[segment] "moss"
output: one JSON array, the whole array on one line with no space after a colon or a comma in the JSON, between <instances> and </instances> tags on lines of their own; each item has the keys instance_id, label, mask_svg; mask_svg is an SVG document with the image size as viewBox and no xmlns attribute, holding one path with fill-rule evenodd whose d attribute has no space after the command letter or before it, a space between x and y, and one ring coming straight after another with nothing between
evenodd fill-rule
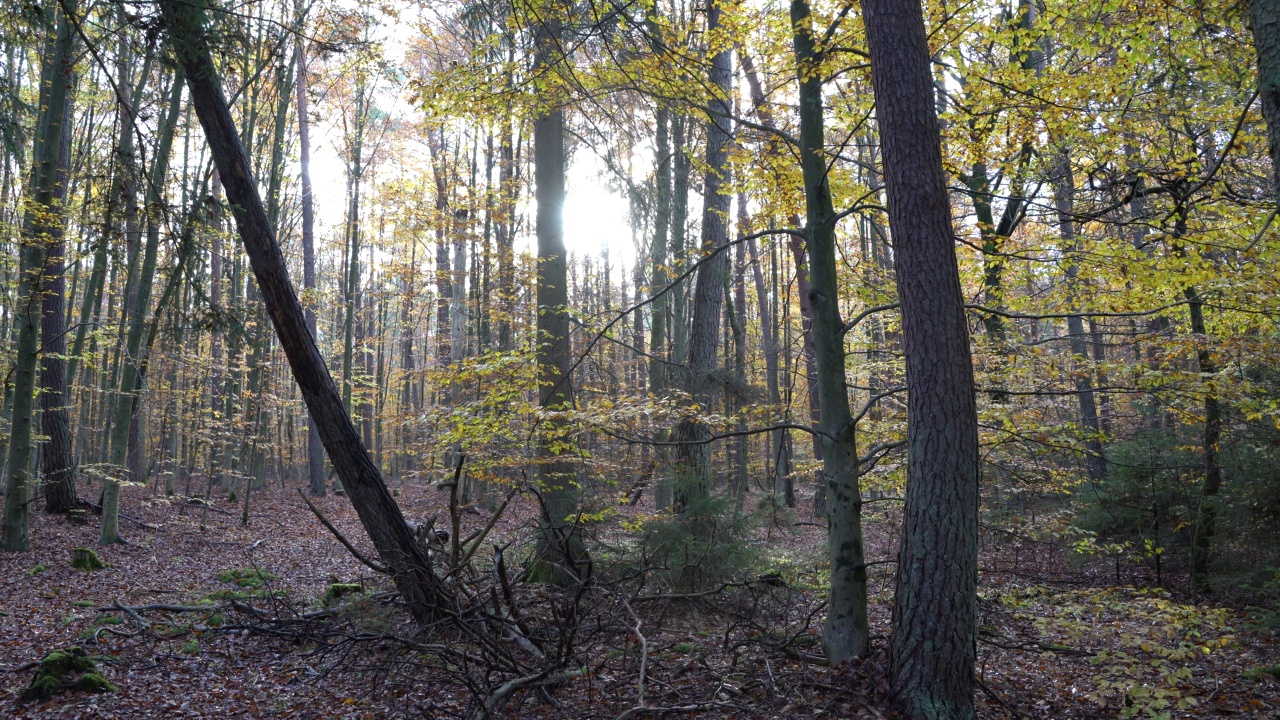
<instances>
[{"instance_id":1,"label":"moss","mask_svg":"<svg viewBox=\"0 0 1280 720\"><path fill-rule=\"evenodd\" d=\"M86 571L93 571L105 568L106 565L91 548L79 547L73 549L73 557L71 563L72 567Z\"/></svg>"},{"instance_id":2,"label":"moss","mask_svg":"<svg viewBox=\"0 0 1280 720\"><path fill-rule=\"evenodd\" d=\"M26 574L30 576L34 576L44 572L49 568L46 564L41 563L28 570Z\"/></svg>"},{"instance_id":3,"label":"moss","mask_svg":"<svg viewBox=\"0 0 1280 720\"><path fill-rule=\"evenodd\" d=\"M72 601L72 606L79 608L89 608L94 606L95 604L93 601L85 600Z\"/></svg>"},{"instance_id":4,"label":"moss","mask_svg":"<svg viewBox=\"0 0 1280 720\"><path fill-rule=\"evenodd\" d=\"M41 660L35 676L22 694L23 701L41 700L67 692L112 692L117 689L99 672L93 659L80 647L73 646L68 648L51 652Z\"/></svg>"},{"instance_id":5,"label":"moss","mask_svg":"<svg viewBox=\"0 0 1280 720\"><path fill-rule=\"evenodd\" d=\"M267 580L273 580L278 577L273 573L255 568L238 568L219 572L217 578L222 582L250 588L261 588Z\"/></svg>"},{"instance_id":6,"label":"moss","mask_svg":"<svg viewBox=\"0 0 1280 720\"><path fill-rule=\"evenodd\" d=\"M322 597L322 602L325 606L341 601L342 598L349 595L358 595L363 594L364 590L363 584L355 583L339 583L330 584Z\"/></svg>"},{"instance_id":7,"label":"moss","mask_svg":"<svg viewBox=\"0 0 1280 720\"><path fill-rule=\"evenodd\" d=\"M1253 681L1261 681L1266 680L1268 675L1274 679L1280 680L1280 663L1274 665L1251 668L1243 673L1244 677Z\"/></svg>"}]
</instances>

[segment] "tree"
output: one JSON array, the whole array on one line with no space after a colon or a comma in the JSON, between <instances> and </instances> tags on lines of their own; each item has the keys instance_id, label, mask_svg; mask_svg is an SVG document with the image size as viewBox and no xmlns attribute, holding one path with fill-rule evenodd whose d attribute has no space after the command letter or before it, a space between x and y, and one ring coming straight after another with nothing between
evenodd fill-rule
<instances>
[{"instance_id":1,"label":"tree","mask_svg":"<svg viewBox=\"0 0 1280 720\"><path fill-rule=\"evenodd\" d=\"M712 2L707 9L707 35L713 52L708 79L712 95L709 105L705 152L706 169L703 184L703 207L699 250L702 262L697 271L683 381L684 388L705 412L710 408L716 365L724 287L729 262L727 226L732 196L727 187L732 118L730 94L732 49L720 36L723 8L721 2ZM673 505L679 510L708 496L711 429L697 417L685 417L674 429L672 439L680 444L677 449L677 484ZM678 233L682 224L676 223Z\"/></svg>"},{"instance_id":2,"label":"tree","mask_svg":"<svg viewBox=\"0 0 1280 720\"><path fill-rule=\"evenodd\" d=\"M908 392L908 472L891 645L892 692L908 716L922 720L972 718L977 605L978 479L977 421L971 356L933 94L929 49L921 7L917 0L862 0L883 157L885 185L901 309Z\"/></svg>"},{"instance_id":3,"label":"tree","mask_svg":"<svg viewBox=\"0 0 1280 720\"><path fill-rule=\"evenodd\" d=\"M310 118L308 96L307 43L300 38L296 45L296 87L301 189L301 238L303 251L305 312L308 330L314 338L317 333L315 309L316 278L314 228L314 199L310 167L311 156L310 145ZM322 496L326 493L323 471L323 446L315 423L311 421L308 425L307 444L309 491L313 496ZM304 17L300 2L297 23L300 28L304 26Z\"/></svg>"},{"instance_id":4,"label":"tree","mask_svg":"<svg viewBox=\"0 0 1280 720\"><path fill-rule=\"evenodd\" d=\"M537 470L542 502L538 551L542 569L540 578L562 584L578 579L585 556L576 514L578 490L574 462L568 455L568 428L562 414L573 406L572 382L569 374L573 361L569 330L567 260L563 239L563 212L565 193L564 111L553 98L551 107L543 108L534 120L534 151L537 216L537 312L536 337L539 395L539 406L546 414L539 442L540 465ZM557 73L557 64L564 62L562 46L564 7L555 3L534 27L536 54L535 68L545 73Z\"/></svg>"},{"instance_id":5,"label":"tree","mask_svg":"<svg viewBox=\"0 0 1280 720\"><path fill-rule=\"evenodd\" d=\"M206 4L165 0L160 4L174 53L185 69L188 89L231 203L239 232L282 347L333 464L365 528L414 619L425 623L439 616L444 599L431 568L356 431L310 331L252 175L251 168L232 119L206 41Z\"/></svg>"},{"instance_id":6,"label":"tree","mask_svg":"<svg viewBox=\"0 0 1280 720\"><path fill-rule=\"evenodd\" d=\"M58 242L62 234L62 213L59 205L66 192L59 182L59 163L64 123L68 123L73 65L72 35L69 22L52 2L41 11L41 22L47 34L46 54L42 59L41 82L39 93L41 111L35 132L32 169L20 243L19 289L15 321L18 330L17 353L14 366L13 409L8 455L8 481L0 545L7 551L26 551L29 546L28 527L31 486L32 432L42 304L39 300L44 289L45 244Z\"/></svg>"},{"instance_id":7,"label":"tree","mask_svg":"<svg viewBox=\"0 0 1280 720\"><path fill-rule=\"evenodd\" d=\"M820 413L817 431L822 437L823 480L826 487L828 530L828 557L831 564L831 591L828 614L822 631L827 661L834 666L868 651L866 570L861 527L861 491L859 485L855 425L849 406L845 364L844 323L840 317L835 234L837 221L828 178L822 98L821 53L815 44L808 0L792 0L791 13L796 70L799 87L800 153L806 205L805 230L811 274L810 299Z\"/></svg>"},{"instance_id":8,"label":"tree","mask_svg":"<svg viewBox=\"0 0 1280 720\"><path fill-rule=\"evenodd\" d=\"M1250 26L1257 55L1258 84L1263 114L1267 127L1267 134L1272 166L1272 189L1280 203L1280 3L1276 0L1248 0Z\"/></svg>"}]
</instances>

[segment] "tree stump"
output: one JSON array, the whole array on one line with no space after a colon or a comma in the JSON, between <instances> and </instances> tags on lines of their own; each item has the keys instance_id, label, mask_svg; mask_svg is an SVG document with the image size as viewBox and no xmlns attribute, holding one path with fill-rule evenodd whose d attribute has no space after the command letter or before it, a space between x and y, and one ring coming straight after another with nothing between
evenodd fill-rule
<instances>
[{"instance_id":1,"label":"tree stump","mask_svg":"<svg viewBox=\"0 0 1280 720\"><path fill-rule=\"evenodd\" d=\"M105 563L100 559L92 549L83 547L73 549L73 557L71 563L72 567L87 571L92 571L101 569L105 567Z\"/></svg>"}]
</instances>

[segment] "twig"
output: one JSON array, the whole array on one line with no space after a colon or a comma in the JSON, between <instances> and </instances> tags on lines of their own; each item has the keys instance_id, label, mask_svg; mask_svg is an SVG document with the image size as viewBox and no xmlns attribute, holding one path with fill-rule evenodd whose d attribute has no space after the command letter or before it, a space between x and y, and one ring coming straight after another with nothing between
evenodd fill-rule
<instances>
[{"instance_id":1,"label":"twig","mask_svg":"<svg viewBox=\"0 0 1280 720\"><path fill-rule=\"evenodd\" d=\"M357 549L343 535L323 514L311 501L299 487L297 492L309 508L322 523L349 552L359 561L380 574L390 574L389 570L368 558Z\"/></svg>"},{"instance_id":2,"label":"twig","mask_svg":"<svg viewBox=\"0 0 1280 720\"><path fill-rule=\"evenodd\" d=\"M468 539L469 546L462 558L446 577L458 571L458 569L467 566L471 558L500 518L511 500L518 491L518 488L513 488L501 505L496 510L482 530L472 539Z\"/></svg>"},{"instance_id":3,"label":"twig","mask_svg":"<svg viewBox=\"0 0 1280 720\"><path fill-rule=\"evenodd\" d=\"M981 678L975 676L974 679L977 684L984 692L1012 714L1014 718L1020 720L1024 717L1019 711L993 691L983 682Z\"/></svg>"},{"instance_id":4,"label":"twig","mask_svg":"<svg viewBox=\"0 0 1280 720\"><path fill-rule=\"evenodd\" d=\"M739 707L730 703L715 701L711 701L679 706L655 707L634 707L619 715L615 720L628 720L642 714L655 714L662 715L667 713L686 712L696 712L712 708Z\"/></svg>"},{"instance_id":5,"label":"twig","mask_svg":"<svg viewBox=\"0 0 1280 720\"><path fill-rule=\"evenodd\" d=\"M645 684L648 654L647 640L641 631L642 621L625 599L622 603L636 623L633 631L641 645L641 655L637 685L638 691L637 708L645 708Z\"/></svg>"}]
</instances>

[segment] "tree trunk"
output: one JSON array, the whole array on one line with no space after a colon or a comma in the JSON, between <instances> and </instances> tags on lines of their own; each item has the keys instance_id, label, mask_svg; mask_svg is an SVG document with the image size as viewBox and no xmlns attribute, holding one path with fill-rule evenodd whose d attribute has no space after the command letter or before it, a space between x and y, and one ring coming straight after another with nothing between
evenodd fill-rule
<instances>
[{"instance_id":1,"label":"tree trunk","mask_svg":"<svg viewBox=\"0 0 1280 720\"><path fill-rule=\"evenodd\" d=\"M61 220L49 226L44 269L44 289L42 301L42 320L43 354L41 360L41 413L43 434L46 438L42 446L43 483L47 513L64 513L77 505L77 497L68 405L66 363L66 325L64 265L65 245ZM70 156L71 134L71 104L68 100L62 124L55 183L54 202L61 207L65 197ZM59 72L71 72L71 67L60 68Z\"/></svg>"},{"instance_id":2,"label":"tree trunk","mask_svg":"<svg viewBox=\"0 0 1280 720\"><path fill-rule=\"evenodd\" d=\"M1262 112L1266 123L1269 149L1272 165L1273 192L1280 203L1280 0L1248 0L1249 16L1257 57L1259 85Z\"/></svg>"},{"instance_id":3,"label":"tree trunk","mask_svg":"<svg viewBox=\"0 0 1280 720\"><path fill-rule=\"evenodd\" d=\"M59 195L58 167L63 125L67 120L73 67L71 28L67 20L51 2L42 12L47 34L46 55L42 63L39 103L40 113L34 135L28 209L24 213L20 247L19 285L14 320L18 336L13 367L13 404L10 441L7 456L9 481L6 488L3 526L0 530L0 548L6 551L25 551L29 549L29 520L31 487L32 433L41 313L37 299L41 294L45 243L62 235L62 215L56 199Z\"/></svg>"},{"instance_id":4,"label":"tree trunk","mask_svg":"<svg viewBox=\"0 0 1280 720\"><path fill-rule=\"evenodd\" d=\"M823 643L828 663L834 666L868 651L866 568L861 525L861 508L855 428L849 405L845 371L844 324L840 316L835 230L836 219L827 172L820 64L823 60L814 42L808 0L792 0L791 7L795 59L799 89L800 153L806 202L806 230L812 278L809 294L819 411L818 429L822 440L823 479L827 491L828 555L831 571L831 590L827 616L823 629Z\"/></svg>"},{"instance_id":5,"label":"tree trunk","mask_svg":"<svg viewBox=\"0 0 1280 720\"><path fill-rule=\"evenodd\" d=\"M1089 339L1085 334L1083 317L1073 313L1067 319L1071 350L1073 357L1075 382L1081 417L1081 423L1088 435L1085 439L1086 465L1091 480L1096 483L1106 477L1106 462L1103 452L1101 430L1095 393L1093 389L1089 364ZM1073 307L1079 303L1079 266L1081 247L1076 235L1074 201L1075 188L1072 168L1066 152L1061 152L1053 172L1054 203L1058 216L1062 250L1066 261L1065 272L1068 293Z\"/></svg>"},{"instance_id":6,"label":"tree trunk","mask_svg":"<svg viewBox=\"0 0 1280 720\"><path fill-rule=\"evenodd\" d=\"M205 4L162 0L161 5L176 56L185 67L192 98L233 209L237 224L269 313L295 377L334 466L364 526L414 618L425 624L438 617L442 594L424 556L352 424L305 319L305 315L289 279L286 263L271 229L225 99L204 36Z\"/></svg>"},{"instance_id":7,"label":"tree trunk","mask_svg":"<svg viewBox=\"0 0 1280 720\"><path fill-rule=\"evenodd\" d=\"M729 101L732 51L727 47L715 49L709 72L710 85L716 89L708 115L706 150L707 169L704 178L700 252L703 262L697 270L688 341L688 352L683 386L703 412L710 412L713 386L712 376L716 366L725 277L729 264L730 252L725 248L731 197L723 188L727 184L728 156L731 140L729 129L732 115ZM675 426L672 439L683 444L678 446L674 506L680 512L709 494L710 444L711 430L697 418L686 418ZM719 4L713 3L707 7L707 37L715 38L720 31L722 10Z\"/></svg>"},{"instance_id":8,"label":"tree trunk","mask_svg":"<svg viewBox=\"0 0 1280 720\"><path fill-rule=\"evenodd\" d=\"M536 297L537 309L537 355L540 407L547 412L564 411L573 406L571 377L572 356L569 332L567 261L563 240L563 212L565 189L564 109L555 107L534 120L534 143L536 198L536 227L538 260ZM568 443L566 422L550 417L540 429L538 478L542 501L538 550L538 564L533 579L563 584L579 579L585 553L576 517L578 498L574 460L562 455L562 447ZM559 54L562 25L555 14L535 28L537 64L545 72L555 72L554 65L564 60Z\"/></svg>"},{"instance_id":9,"label":"tree trunk","mask_svg":"<svg viewBox=\"0 0 1280 720\"><path fill-rule=\"evenodd\" d=\"M302 238L305 314L306 328L313 338L317 335L315 310L316 276L315 267L313 190L310 168L310 128L306 44L300 36L296 52L297 76L296 86L301 182ZM309 494L317 497L325 495L325 481L323 471L323 447L315 421L308 421L308 464ZM299 27L303 24L301 15L298 20Z\"/></svg>"},{"instance_id":10,"label":"tree trunk","mask_svg":"<svg viewBox=\"0 0 1280 720\"><path fill-rule=\"evenodd\" d=\"M159 241L159 194L167 176L168 162L181 99L182 73L180 69L175 75L169 99L168 111L160 126L159 137L148 194L148 208L153 218L141 259L141 266L136 272L131 269L130 276L135 277L136 292L133 307L123 309L127 320L127 337L122 358L117 404L112 428L110 465L111 473L104 485L100 542L105 545L119 542L118 518L121 483L133 475L126 467L128 448L135 413L141 402L141 367L145 361L143 343L153 284Z\"/></svg>"},{"instance_id":11,"label":"tree trunk","mask_svg":"<svg viewBox=\"0 0 1280 720\"><path fill-rule=\"evenodd\" d=\"M885 172L885 182L901 311L908 391L908 472L891 645L891 690L904 712L913 719L965 719L974 717L973 698L977 600L978 484L977 422L971 357L933 95L929 51L921 5L915 0L862 0Z\"/></svg>"}]
</instances>

